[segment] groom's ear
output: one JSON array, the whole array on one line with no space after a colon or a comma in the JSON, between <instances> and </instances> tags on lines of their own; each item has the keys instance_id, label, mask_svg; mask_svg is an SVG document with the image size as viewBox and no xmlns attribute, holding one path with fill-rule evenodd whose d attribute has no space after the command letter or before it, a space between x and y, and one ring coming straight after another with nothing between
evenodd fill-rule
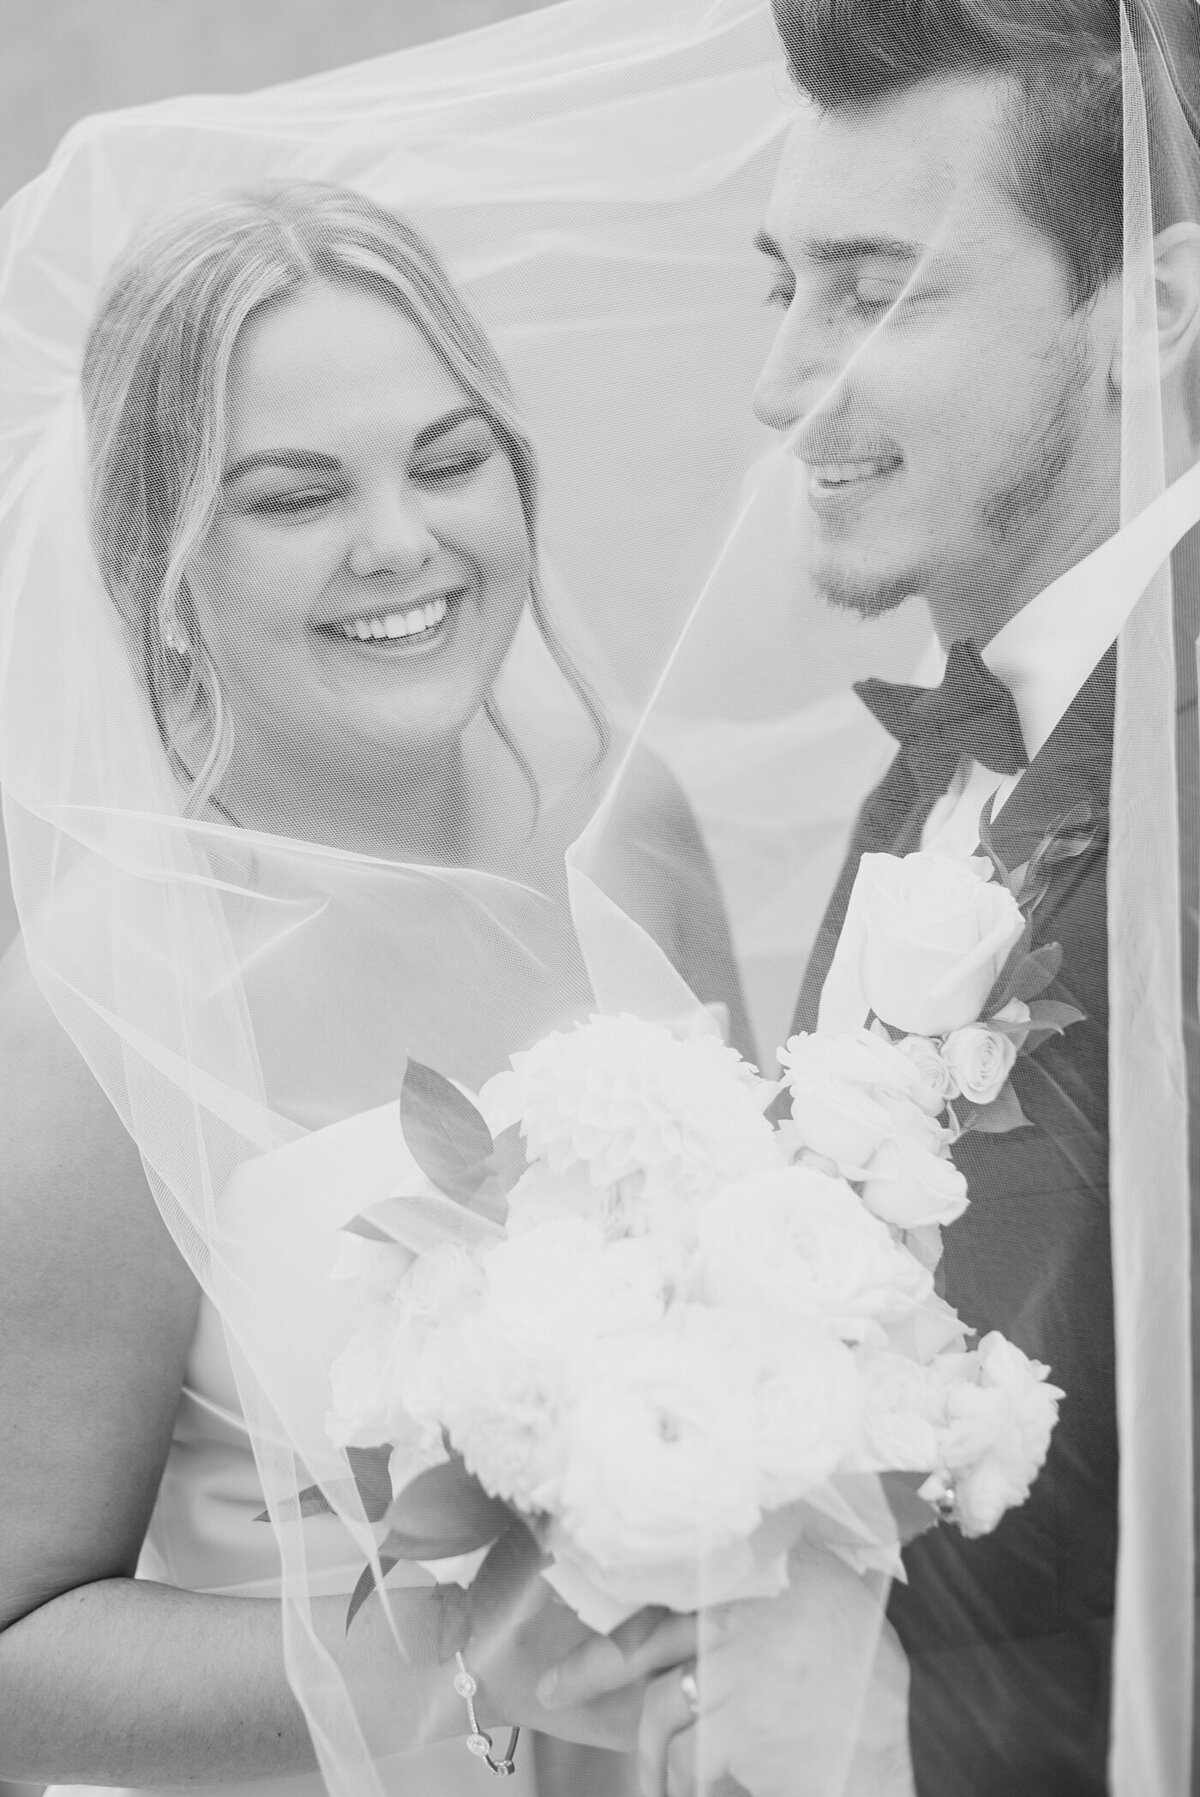
<instances>
[{"instance_id":1,"label":"groom's ear","mask_svg":"<svg viewBox=\"0 0 1200 1797\"><path fill-rule=\"evenodd\" d=\"M1160 383L1166 381L1185 364L1200 337L1200 224L1183 220L1166 228L1155 236L1154 284L1155 312L1153 322L1157 338L1157 377ZM1123 340L1115 348L1111 374L1114 386L1120 391L1129 377Z\"/></svg>"}]
</instances>

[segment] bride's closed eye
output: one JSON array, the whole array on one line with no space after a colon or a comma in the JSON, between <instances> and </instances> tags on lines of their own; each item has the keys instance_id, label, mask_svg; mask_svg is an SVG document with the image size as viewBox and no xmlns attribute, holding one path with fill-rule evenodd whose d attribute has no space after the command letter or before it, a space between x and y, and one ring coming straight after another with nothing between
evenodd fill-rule
<instances>
[{"instance_id":1,"label":"bride's closed eye","mask_svg":"<svg viewBox=\"0 0 1200 1797\"><path fill-rule=\"evenodd\" d=\"M499 445L489 431L486 436L476 436L472 440L449 447L441 443L437 456L413 465L412 476L417 482L436 486L450 485L458 481L467 479L487 464L498 451Z\"/></svg>"},{"instance_id":2,"label":"bride's closed eye","mask_svg":"<svg viewBox=\"0 0 1200 1797\"><path fill-rule=\"evenodd\" d=\"M305 489L304 491L262 495L255 498L248 503L246 509L255 515L271 517L295 517L310 516L326 508L337 495L329 489Z\"/></svg>"}]
</instances>

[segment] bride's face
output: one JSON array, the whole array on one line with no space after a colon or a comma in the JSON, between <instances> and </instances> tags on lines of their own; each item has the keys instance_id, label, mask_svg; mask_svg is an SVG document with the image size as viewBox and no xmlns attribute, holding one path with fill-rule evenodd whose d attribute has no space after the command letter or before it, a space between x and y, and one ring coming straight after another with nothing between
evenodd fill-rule
<instances>
[{"instance_id":1,"label":"bride's face","mask_svg":"<svg viewBox=\"0 0 1200 1797\"><path fill-rule=\"evenodd\" d=\"M219 511L187 572L193 607L234 719L239 754L275 758L293 749L299 766L354 770L449 746L480 708L510 645L527 596L531 569L525 521L512 466L493 428L407 317L385 299L343 286L321 285L252 317L236 344L228 391L228 441Z\"/></svg>"}]
</instances>

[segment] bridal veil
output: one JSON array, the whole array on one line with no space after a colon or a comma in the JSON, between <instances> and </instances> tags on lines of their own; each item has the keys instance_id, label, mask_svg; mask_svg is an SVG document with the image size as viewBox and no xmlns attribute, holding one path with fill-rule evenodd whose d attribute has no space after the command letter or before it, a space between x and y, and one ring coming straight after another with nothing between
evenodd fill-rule
<instances>
[{"instance_id":1,"label":"bridal veil","mask_svg":"<svg viewBox=\"0 0 1200 1797\"><path fill-rule=\"evenodd\" d=\"M410 1055L472 1089L536 1036L597 1006L680 1019L696 1002L663 953L614 903L628 831L643 827L625 760L568 860L584 973L559 903L496 868L408 864L188 811L93 551L79 367L90 319L113 263L144 223L198 197L285 179L345 183L412 220L430 239L503 357L539 452L543 586L563 638L618 723L669 765L692 803L721 882L768 1075L861 802L886 767L892 746L849 689L863 675L927 679L934 639L919 603L865 628L811 591L803 472L788 442L755 423L749 399L773 337L755 245L786 133L799 108L767 0L569 0L507 24L254 95L173 100L82 122L0 220L0 775L18 911L33 976L134 1139L170 1232L222 1317L280 1551L289 1670L336 1797L377 1797L384 1788L354 1700L311 1627L311 1596L374 1552L374 1534L324 1428L325 1393L311 1386L345 1321L321 1298L335 1245L278 1210L249 1217L227 1201L245 1167L397 1094ZM1118 648L1109 852L1110 1184L1121 1490L1110 1780L1119 1797L1177 1797L1189 1778L1193 1664L1192 1179L1197 1160L1197 638L1200 399L1195 354L1164 395L1154 260L1156 232L1200 230L1200 22L1188 0L1114 0L1122 27L1124 335L1119 510L1132 607L1111 621ZM529 624L520 629L496 691L540 778L551 782L580 720L570 685ZM297 1519L292 1499L318 1482L337 1516ZM671 866L665 839L647 865Z\"/></svg>"}]
</instances>

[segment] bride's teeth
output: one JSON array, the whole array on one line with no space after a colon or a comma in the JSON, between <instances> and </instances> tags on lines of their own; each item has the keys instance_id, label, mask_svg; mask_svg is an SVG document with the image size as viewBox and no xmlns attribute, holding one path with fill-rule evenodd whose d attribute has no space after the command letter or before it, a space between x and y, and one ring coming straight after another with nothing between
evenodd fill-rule
<instances>
[{"instance_id":1,"label":"bride's teeth","mask_svg":"<svg viewBox=\"0 0 1200 1797\"><path fill-rule=\"evenodd\" d=\"M444 596L422 605L380 616L343 622L340 626L343 635L351 640L368 641L393 640L410 635L418 635L438 625L446 616L449 603Z\"/></svg>"}]
</instances>

